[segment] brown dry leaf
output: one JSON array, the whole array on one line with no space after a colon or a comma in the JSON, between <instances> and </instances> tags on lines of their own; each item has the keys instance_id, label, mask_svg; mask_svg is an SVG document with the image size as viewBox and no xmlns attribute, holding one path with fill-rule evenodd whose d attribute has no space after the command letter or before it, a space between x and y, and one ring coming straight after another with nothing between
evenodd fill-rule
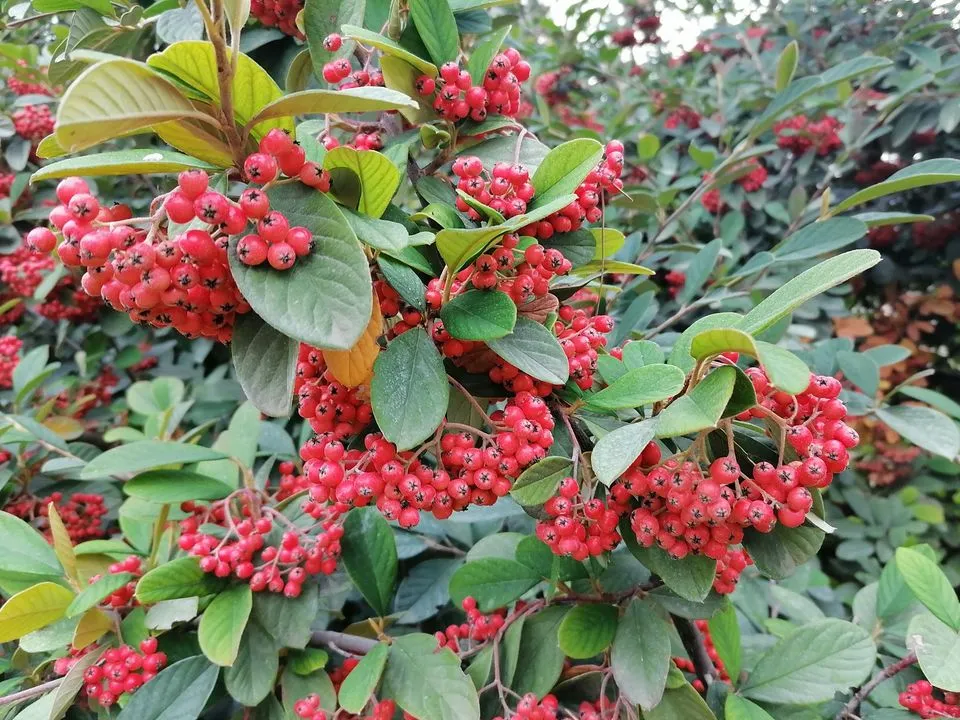
<instances>
[{"instance_id":1,"label":"brown dry leaf","mask_svg":"<svg viewBox=\"0 0 960 720\"><path fill-rule=\"evenodd\" d=\"M549 315L558 311L560 303L558 299L553 295L549 293L546 295L528 300L518 307L518 315L526 317L542 325Z\"/></svg>"},{"instance_id":2,"label":"brown dry leaf","mask_svg":"<svg viewBox=\"0 0 960 720\"><path fill-rule=\"evenodd\" d=\"M377 341L383 331L383 320L377 298L374 298L372 315L365 332L351 349L344 351L324 350L323 355L328 369L336 380L348 387L357 387L369 381L373 374L373 365L380 351L380 347Z\"/></svg>"},{"instance_id":3,"label":"brown dry leaf","mask_svg":"<svg viewBox=\"0 0 960 720\"><path fill-rule=\"evenodd\" d=\"M856 316L849 316L847 317L835 318L833 322L837 336L849 338L867 337L874 334L874 329L870 322L865 318Z\"/></svg>"}]
</instances>

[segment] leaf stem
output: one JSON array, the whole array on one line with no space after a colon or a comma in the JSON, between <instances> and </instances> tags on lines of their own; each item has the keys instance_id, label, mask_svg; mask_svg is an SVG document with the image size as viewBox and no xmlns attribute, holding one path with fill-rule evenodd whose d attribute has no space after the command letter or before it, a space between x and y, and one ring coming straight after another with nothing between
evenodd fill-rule
<instances>
[{"instance_id":1,"label":"leaf stem","mask_svg":"<svg viewBox=\"0 0 960 720\"><path fill-rule=\"evenodd\" d=\"M35 686L0 698L0 706L12 705L19 702L37 697L55 689L61 685L65 678L58 678Z\"/></svg>"},{"instance_id":2,"label":"leaf stem","mask_svg":"<svg viewBox=\"0 0 960 720\"><path fill-rule=\"evenodd\" d=\"M916 663L917 657L915 653L910 653L899 661L890 665L876 675L867 683L860 688L834 718L834 720L854 720L862 703L876 687Z\"/></svg>"},{"instance_id":3,"label":"leaf stem","mask_svg":"<svg viewBox=\"0 0 960 720\"><path fill-rule=\"evenodd\" d=\"M147 565L148 569L155 567L157 562L162 536L169 518L170 504L163 504L154 527L150 554Z\"/></svg>"}]
</instances>

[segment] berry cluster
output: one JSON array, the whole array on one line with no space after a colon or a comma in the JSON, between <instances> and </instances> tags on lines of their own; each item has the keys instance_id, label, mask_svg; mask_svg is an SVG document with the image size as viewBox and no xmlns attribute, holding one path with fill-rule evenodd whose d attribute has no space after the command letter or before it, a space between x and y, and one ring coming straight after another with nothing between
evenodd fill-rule
<instances>
[{"instance_id":1,"label":"berry cluster","mask_svg":"<svg viewBox=\"0 0 960 720\"><path fill-rule=\"evenodd\" d=\"M515 711L506 718L497 715L493 720L557 720L560 711L558 699L552 694L545 695L540 701L535 693L525 693L518 702Z\"/></svg>"},{"instance_id":2,"label":"berry cluster","mask_svg":"<svg viewBox=\"0 0 960 720\"><path fill-rule=\"evenodd\" d=\"M275 27L285 34L301 40L306 39L296 24L296 18L304 6L304 0L251 0L250 9L250 14L266 27Z\"/></svg>"},{"instance_id":3,"label":"berry cluster","mask_svg":"<svg viewBox=\"0 0 960 720\"><path fill-rule=\"evenodd\" d=\"M812 149L820 156L824 156L842 147L842 142L837 132L844 125L835 118L829 115L818 121L811 121L803 114L774 123L773 129L777 136L777 143L779 147L790 151L796 155L801 155Z\"/></svg>"},{"instance_id":4,"label":"berry cluster","mask_svg":"<svg viewBox=\"0 0 960 720\"><path fill-rule=\"evenodd\" d=\"M43 280L55 267L55 260L48 254L38 254L30 238L37 238L37 229L28 234L26 242L9 255L0 256L0 282L6 285L12 297L32 299L35 291ZM32 307L38 315L54 321L65 320L72 323L88 322L94 319L100 306L99 302L85 293L74 275L66 274L61 278L43 301ZM45 229L40 229L45 234L50 232Z\"/></svg>"},{"instance_id":5,"label":"berry cluster","mask_svg":"<svg viewBox=\"0 0 960 720\"><path fill-rule=\"evenodd\" d=\"M44 84L40 82L31 82L20 79L14 76L9 76L6 80L7 87L13 94L18 96L33 95L52 95L51 90Z\"/></svg>"},{"instance_id":6,"label":"berry cluster","mask_svg":"<svg viewBox=\"0 0 960 720\"><path fill-rule=\"evenodd\" d=\"M738 178L737 181L746 192L755 192L761 189L768 176L768 172L764 166L756 159L751 159L748 164L752 168L749 173Z\"/></svg>"},{"instance_id":7,"label":"berry cluster","mask_svg":"<svg viewBox=\"0 0 960 720\"><path fill-rule=\"evenodd\" d=\"M77 419L83 418L94 408L105 406L109 403L120 380L111 367L105 366L93 380L61 391L55 398L55 408L62 414L66 414Z\"/></svg>"},{"instance_id":8,"label":"berry cluster","mask_svg":"<svg viewBox=\"0 0 960 720\"><path fill-rule=\"evenodd\" d=\"M528 203L532 200L535 192L533 185L529 182L530 174L524 166L502 162L495 164L490 173L485 173L481 159L475 156L460 156L454 162L451 168L458 179L457 188L484 205L488 206L508 219L526 212ZM464 198L458 197L456 201L457 209L466 214L473 220L480 220L480 213L468 204Z\"/></svg>"},{"instance_id":9,"label":"berry cluster","mask_svg":"<svg viewBox=\"0 0 960 720\"><path fill-rule=\"evenodd\" d=\"M302 591L302 586L310 575L330 574L335 570L340 551L341 526L326 521L318 528L298 528L272 508L262 506L261 498L250 491L240 491L229 498L205 506L189 501L180 506L192 515L181 521L180 548L199 559L201 569L220 577L233 576L248 583L254 592L268 591L296 598ZM214 536L200 529L210 524L218 525L223 530Z\"/></svg>"},{"instance_id":10,"label":"berry cluster","mask_svg":"<svg viewBox=\"0 0 960 720\"><path fill-rule=\"evenodd\" d=\"M396 712L396 703L392 700L383 700L372 704L362 715L357 715L346 713L342 710L336 713L336 717L345 720L355 718L362 720L392 720ZM306 720L331 720L332 716L320 708L320 696L313 693L295 702L294 712L297 717ZM403 713L404 718L410 718L409 714Z\"/></svg>"},{"instance_id":11,"label":"berry cluster","mask_svg":"<svg viewBox=\"0 0 960 720\"><path fill-rule=\"evenodd\" d=\"M482 84L474 85L469 72L453 61L440 66L438 78L422 75L416 81L417 92L423 97L434 96L433 107L442 118L453 122L469 118L476 122L481 122L491 115L516 116L520 110L521 100L521 84L529 79L531 68L516 49L509 48L493 58L485 73Z\"/></svg>"},{"instance_id":12,"label":"berry cluster","mask_svg":"<svg viewBox=\"0 0 960 720\"><path fill-rule=\"evenodd\" d=\"M11 116L16 133L30 141L33 145L37 145L42 139L54 131L55 118L48 105L27 105L15 111Z\"/></svg>"},{"instance_id":13,"label":"berry cluster","mask_svg":"<svg viewBox=\"0 0 960 720\"><path fill-rule=\"evenodd\" d=\"M301 417L308 421L313 431L327 442L339 442L358 434L373 418L372 407L368 398L358 388L348 388L333 378L327 370L321 350L301 344L296 371L295 392L298 398L298 411Z\"/></svg>"},{"instance_id":14,"label":"berry cluster","mask_svg":"<svg viewBox=\"0 0 960 720\"><path fill-rule=\"evenodd\" d=\"M558 488L558 494L550 498L544 505L543 510L550 519L538 521L536 528L536 536L550 547L554 554L571 557L578 561L583 561L592 556L598 556L615 548L622 541L617 529L621 514L629 507L617 503L613 495L606 501L596 497L588 499L582 491L576 479L571 476L561 479Z\"/></svg>"},{"instance_id":15,"label":"berry cluster","mask_svg":"<svg viewBox=\"0 0 960 720\"><path fill-rule=\"evenodd\" d=\"M139 556L131 555L122 561L111 564L108 568L109 574L116 575L127 573L133 575L133 579L106 597L101 604L116 609L123 608L137 604L135 597L136 581L143 573L142 560ZM89 583L93 584L100 579L101 575L96 575L90 578Z\"/></svg>"},{"instance_id":16,"label":"berry cluster","mask_svg":"<svg viewBox=\"0 0 960 720\"><path fill-rule=\"evenodd\" d=\"M622 48L631 47L637 45L658 44L662 41L657 32L661 25L660 17L655 14L648 14L635 5L632 9L634 16L634 26L623 27L611 33L610 38L615 45Z\"/></svg>"},{"instance_id":17,"label":"berry cluster","mask_svg":"<svg viewBox=\"0 0 960 720\"><path fill-rule=\"evenodd\" d=\"M689 129L694 130L700 128L701 115L691 108L687 106L681 105L672 111L665 120L664 127L669 130L674 130L683 125Z\"/></svg>"},{"instance_id":18,"label":"berry cluster","mask_svg":"<svg viewBox=\"0 0 960 720\"><path fill-rule=\"evenodd\" d=\"M676 298L676 297L685 284L686 277L684 272L675 270L671 270L664 274L664 279L667 284L667 289L671 298Z\"/></svg>"},{"instance_id":19,"label":"berry cluster","mask_svg":"<svg viewBox=\"0 0 960 720\"><path fill-rule=\"evenodd\" d=\"M900 693L898 699L901 706L917 714L922 718L960 718L960 693L948 692L943 693L943 700L938 699L934 694L935 689L929 681L923 680L909 684L904 692Z\"/></svg>"},{"instance_id":20,"label":"berry cluster","mask_svg":"<svg viewBox=\"0 0 960 720\"><path fill-rule=\"evenodd\" d=\"M11 498L3 508L4 512L11 514L33 524L50 539L49 508L51 503L55 506L72 542L77 543L92 539L103 537L105 533L101 519L109 513L102 495L91 493L75 493L65 502L62 492L55 492L50 495L42 498L26 493Z\"/></svg>"},{"instance_id":21,"label":"berry cluster","mask_svg":"<svg viewBox=\"0 0 960 720\"><path fill-rule=\"evenodd\" d=\"M0 338L0 389L8 389L12 387L12 379L13 371L20 362L19 352L22 347L23 342L15 336L7 335Z\"/></svg>"},{"instance_id":22,"label":"berry cluster","mask_svg":"<svg viewBox=\"0 0 960 720\"><path fill-rule=\"evenodd\" d=\"M83 672L84 690L86 696L104 708L114 705L123 694L132 693L156 676L166 663L166 654L157 650L157 638L149 637L139 643L139 651L128 645L108 649L96 663ZM65 675L86 651L78 656L59 658L54 665L55 672L60 675Z\"/></svg>"},{"instance_id":23,"label":"berry cluster","mask_svg":"<svg viewBox=\"0 0 960 720\"><path fill-rule=\"evenodd\" d=\"M889 162L882 160L877 160L867 167L859 170L854 174L854 182L862 186L867 186L879 183L887 179L892 175L903 167L902 162Z\"/></svg>"},{"instance_id":24,"label":"berry cluster","mask_svg":"<svg viewBox=\"0 0 960 720\"><path fill-rule=\"evenodd\" d=\"M468 596L463 601L462 606L467 615L467 622L458 625L454 624L450 625L443 631L435 632L439 648L448 647L455 653L460 652L460 640L467 640L480 644L493 637L504 625L506 614L505 609L498 609L489 614L485 614L478 610L475 598Z\"/></svg>"}]
</instances>

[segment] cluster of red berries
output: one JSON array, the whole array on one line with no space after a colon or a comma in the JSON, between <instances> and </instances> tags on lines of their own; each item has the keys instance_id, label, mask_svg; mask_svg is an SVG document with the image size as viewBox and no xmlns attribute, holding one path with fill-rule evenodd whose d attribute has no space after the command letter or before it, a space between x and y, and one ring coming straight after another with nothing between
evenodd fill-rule
<instances>
[{"instance_id":1,"label":"cluster of red berries","mask_svg":"<svg viewBox=\"0 0 960 720\"><path fill-rule=\"evenodd\" d=\"M664 274L664 279L667 284L667 289L671 298L676 298L676 297L685 284L686 277L684 272L675 270L671 270Z\"/></svg>"},{"instance_id":2,"label":"cluster of red berries","mask_svg":"<svg viewBox=\"0 0 960 720\"><path fill-rule=\"evenodd\" d=\"M545 695L540 701L535 693L526 693L520 698L514 711L505 718L497 715L493 720L557 720L560 711L558 699L552 694Z\"/></svg>"},{"instance_id":3,"label":"cluster of red berries","mask_svg":"<svg viewBox=\"0 0 960 720\"><path fill-rule=\"evenodd\" d=\"M917 714L922 718L960 718L960 693L950 692L943 692L943 701L934 696L934 687L926 679L909 684L904 692L900 693L898 699L901 706Z\"/></svg>"},{"instance_id":4,"label":"cluster of red berries","mask_svg":"<svg viewBox=\"0 0 960 720\"><path fill-rule=\"evenodd\" d=\"M960 213L950 212L943 215L933 222L915 223L911 224L911 238L915 246L922 249L933 251L941 250L957 233L960 228Z\"/></svg>"},{"instance_id":5,"label":"cluster of red berries","mask_svg":"<svg viewBox=\"0 0 960 720\"><path fill-rule=\"evenodd\" d=\"M876 184L885 180L903 167L902 162L889 162L882 160L878 160L868 167L858 170L854 175L854 182L862 186L866 186Z\"/></svg>"},{"instance_id":6,"label":"cluster of red berries","mask_svg":"<svg viewBox=\"0 0 960 720\"><path fill-rule=\"evenodd\" d=\"M842 147L842 142L837 131L843 127L842 123L835 118L828 115L818 121L811 121L803 114L774 123L773 129L777 137L777 145L781 148L788 150L797 155L801 155L812 149L820 156L824 156Z\"/></svg>"},{"instance_id":7,"label":"cluster of red berries","mask_svg":"<svg viewBox=\"0 0 960 720\"><path fill-rule=\"evenodd\" d=\"M369 399L360 389L347 387L332 377L328 371L320 350L301 343L296 371L295 392L298 398L298 411L301 417L308 421L314 433L330 441L343 441L347 438L358 434L372 420L373 414Z\"/></svg>"},{"instance_id":8,"label":"cluster of red berries","mask_svg":"<svg viewBox=\"0 0 960 720\"><path fill-rule=\"evenodd\" d=\"M55 269L55 260L47 254L37 254L28 240L11 254L0 256L0 283L5 284L10 291L9 297L32 298L36 289L47 275ZM53 321L65 320L72 323L88 322L94 319L100 306L98 300L87 295L77 282L77 278L69 273L60 278L44 301L33 306L34 311L39 315Z\"/></svg>"},{"instance_id":9,"label":"cluster of red berries","mask_svg":"<svg viewBox=\"0 0 960 720\"><path fill-rule=\"evenodd\" d=\"M231 337L235 314L250 311L234 282L227 260L227 235L220 232L220 225L226 233L241 232L248 218L220 193L207 190L208 175L199 171L186 171L178 179L179 189L167 196L165 206L170 222L185 223L198 218L216 227L216 238L210 231L194 228L172 238L160 237L152 240L153 226L150 232L136 229L126 222L132 218L126 206L102 207L81 178L66 178L57 186L57 196L61 203L50 212L50 221L62 234L64 241L56 248L61 261L69 267L86 267L80 284L89 295L101 297L115 310L127 313L133 321L159 327L171 326L188 337L210 337L225 342ZM27 235L28 244L39 252L48 252L56 243L56 236L48 228L36 228Z\"/></svg>"},{"instance_id":10,"label":"cluster of red berries","mask_svg":"<svg viewBox=\"0 0 960 720\"><path fill-rule=\"evenodd\" d=\"M396 703L392 700L383 700L372 704L369 709L365 710L362 715L346 714L343 710L336 712L336 717L345 720L356 718L360 720L392 720L396 712ZM330 720L333 716L320 708L321 699L318 694L313 693L295 702L294 712L297 717L306 720ZM411 718L408 713L403 713L404 718Z\"/></svg>"},{"instance_id":11,"label":"cluster of red berries","mask_svg":"<svg viewBox=\"0 0 960 720\"><path fill-rule=\"evenodd\" d=\"M53 132L55 124L55 118L48 105L27 105L15 111L11 116L16 133L30 141L34 145L38 144L41 140Z\"/></svg>"},{"instance_id":12,"label":"cluster of red berries","mask_svg":"<svg viewBox=\"0 0 960 720\"><path fill-rule=\"evenodd\" d=\"M20 339L11 335L0 337L0 389L8 389L12 387L12 376L14 371L20 360L19 353L23 343Z\"/></svg>"},{"instance_id":13,"label":"cluster of red berries","mask_svg":"<svg viewBox=\"0 0 960 720\"><path fill-rule=\"evenodd\" d=\"M656 44L662 42L657 32L662 24L659 15L645 13L636 15L633 26L621 28L611 33L611 41L616 45L623 48L637 45ZM639 10L636 6L633 10Z\"/></svg>"},{"instance_id":14,"label":"cluster of red berries","mask_svg":"<svg viewBox=\"0 0 960 720\"><path fill-rule=\"evenodd\" d=\"M314 528L302 529L289 524L281 531L270 517L283 518L275 510L260 507L259 498L244 490L238 494L236 503L229 498L205 506L189 501L180 506L192 515L181 521L180 548L199 559L200 569L220 577L235 577L248 583L254 592L269 591L291 597L298 597L308 576L322 574L330 575L335 569L340 550L341 526L326 522L318 533ZM225 531L214 536L203 532L201 526L213 523ZM263 509L270 513L257 515Z\"/></svg>"},{"instance_id":15,"label":"cluster of red berries","mask_svg":"<svg viewBox=\"0 0 960 720\"><path fill-rule=\"evenodd\" d=\"M77 419L83 418L93 409L107 405L112 398L114 391L120 380L111 367L105 366L92 381L64 390L57 394L54 407L63 414L67 414ZM155 356L152 360L156 361Z\"/></svg>"},{"instance_id":16,"label":"cluster of red berries","mask_svg":"<svg viewBox=\"0 0 960 720\"><path fill-rule=\"evenodd\" d=\"M142 560L139 556L131 555L122 561L111 564L108 568L109 574L116 575L127 573L133 574L133 579L106 597L101 604L118 609L138 604L135 598L137 580L143 573ZM101 575L96 575L90 578L89 583L93 584L100 579Z\"/></svg>"},{"instance_id":17,"label":"cluster of red berries","mask_svg":"<svg viewBox=\"0 0 960 720\"><path fill-rule=\"evenodd\" d=\"M422 74L416 81L417 92L423 97L435 96L432 106L442 118L453 122L469 118L479 123L491 115L516 116L521 105L521 84L529 79L531 68L516 49L509 48L494 57L486 70L482 84L474 85L469 72L454 62L448 62L441 66L437 78Z\"/></svg>"},{"instance_id":18,"label":"cluster of red berries","mask_svg":"<svg viewBox=\"0 0 960 720\"><path fill-rule=\"evenodd\" d=\"M714 215L720 214L726 207L726 202L722 199L720 191L717 187L703 193L701 197L701 204L708 212ZM704 176L704 181L709 181L711 177L709 173Z\"/></svg>"},{"instance_id":19,"label":"cluster of red berries","mask_svg":"<svg viewBox=\"0 0 960 720\"><path fill-rule=\"evenodd\" d=\"M275 27L285 34L301 40L306 39L296 24L296 18L304 6L304 0L251 0L250 9L250 14L266 27Z\"/></svg>"},{"instance_id":20,"label":"cluster of red berries","mask_svg":"<svg viewBox=\"0 0 960 720\"><path fill-rule=\"evenodd\" d=\"M672 111L666 119L664 125L667 130L674 130L683 125L689 129L694 130L700 128L701 115L690 107L682 105Z\"/></svg>"},{"instance_id":21,"label":"cluster of red berries","mask_svg":"<svg viewBox=\"0 0 960 720\"><path fill-rule=\"evenodd\" d=\"M460 640L469 640L479 644L494 637L504 625L506 614L505 609L498 609L489 614L485 614L478 610L475 598L468 596L462 601L462 607L467 615L467 623L449 625L446 629L435 633L440 648L449 647L454 653L460 653Z\"/></svg>"},{"instance_id":22,"label":"cluster of red berries","mask_svg":"<svg viewBox=\"0 0 960 720\"><path fill-rule=\"evenodd\" d=\"M11 498L2 509L6 512L33 524L50 539L50 528L48 520L50 503L55 506L72 542L77 543L105 536L105 531L101 520L108 512L102 495L91 493L75 493L65 502L62 492L55 492L50 495L42 498L27 493Z\"/></svg>"},{"instance_id":23,"label":"cluster of red berries","mask_svg":"<svg viewBox=\"0 0 960 720\"><path fill-rule=\"evenodd\" d=\"M622 513L628 509L629 504L619 505L613 495L605 501L596 497L589 499L582 494L579 484L574 477L566 477L561 480L557 490L558 494L550 498L544 505L543 510L550 519L538 521L536 528L536 536L551 548L554 554L571 557L578 561L583 561L592 556L598 556L615 548L622 540L617 528Z\"/></svg>"},{"instance_id":24,"label":"cluster of red berries","mask_svg":"<svg viewBox=\"0 0 960 720\"><path fill-rule=\"evenodd\" d=\"M872 248L881 249L890 247L897 239L899 235L899 227L892 225L883 225L870 228L867 234L867 240Z\"/></svg>"},{"instance_id":25,"label":"cluster of red berries","mask_svg":"<svg viewBox=\"0 0 960 720\"><path fill-rule=\"evenodd\" d=\"M756 159L751 159L749 165L753 167L749 173L740 177L737 181L746 192L755 192L761 189L768 176L768 172L764 166Z\"/></svg>"},{"instance_id":26,"label":"cluster of red berries","mask_svg":"<svg viewBox=\"0 0 960 720\"><path fill-rule=\"evenodd\" d=\"M20 79L14 76L9 76L6 81L7 87L13 94L18 96L33 95L52 95L51 90L44 84L40 82L31 82Z\"/></svg>"},{"instance_id":27,"label":"cluster of red berries","mask_svg":"<svg viewBox=\"0 0 960 720\"><path fill-rule=\"evenodd\" d=\"M458 177L457 188L484 205L488 206L507 218L522 215L526 210L535 193L528 170L524 166L500 162L495 165L490 173L485 172L482 161L477 156L459 156L452 165L453 173ZM480 213L468 204L464 198L458 197L456 201L457 209L466 214L473 220L480 220Z\"/></svg>"},{"instance_id":28,"label":"cluster of red berries","mask_svg":"<svg viewBox=\"0 0 960 720\"><path fill-rule=\"evenodd\" d=\"M116 703L122 694L134 692L155 677L164 666L167 659L165 653L158 651L156 637L149 637L139 643L139 651L128 645L108 649L96 663L83 672L84 692L88 698L95 701L103 708L108 708ZM92 649L92 645L76 656L60 658L55 662L54 671L60 675L65 675L80 658Z\"/></svg>"},{"instance_id":29,"label":"cluster of red berries","mask_svg":"<svg viewBox=\"0 0 960 720\"><path fill-rule=\"evenodd\" d=\"M0 172L0 198L4 198L9 197L13 184L16 178L15 173L4 173Z\"/></svg>"}]
</instances>

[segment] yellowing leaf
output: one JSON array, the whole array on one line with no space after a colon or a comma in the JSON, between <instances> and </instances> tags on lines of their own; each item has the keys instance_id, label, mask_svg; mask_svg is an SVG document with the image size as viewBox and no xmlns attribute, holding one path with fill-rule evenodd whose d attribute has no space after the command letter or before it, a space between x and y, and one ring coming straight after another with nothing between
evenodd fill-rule
<instances>
[{"instance_id":1,"label":"yellowing leaf","mask_svg":"<svg viewBox=\"0 0 960 720\"><path fill-rule=\"evenodd\" d=\"M63 567L69 579L76 585L79 581L76 558L69 535L61 519L54 503L50 502L48 506L48 519L53 540L55 554Z\"/></svg>"},{"instance_id":2,"label":"yellowing leaf","mask_svg":"<svg viewBox=\"0 0 960 720\"><path fill-rule=\"evenodd\" d=\"M43 423L43 425L65 440L72 440L78 438L83 433L84 427L79 421L71 417L63 416L53 416L46 419Z\"/></svg>"},{"instance_id":3,"label":"yellowing leaf","mask_svg":"<svg viewBox=\"0 0 960 720\"><path fill-rule=\"evenodd\" d=\"M220 106L220 92L217 77L217 64L212 44L205 41L184 41L175 43L148 58L148 65L172 76L185 85L196 99L207 99ZM241 127L251 120L262 108L283 96L282 90L266 71L247 55L241 53L238 58L236 74L233 79L232 90L235 120ZM294 129L293 121L290 117L267 120L254 126L252 133L258 139L271 129L282 128L292 133Z\"/></svg>"},{"instance_id":4,"label":"yellowing leaf","mask_svg":"<svg viewBox=\"0 0 960 720\"><path fill-rule=\"evenodd\" d=\"M41 582L13 595L0 609L0 642L8 642L48 625L63 617L66 609L75 596L70 590L51 582Z\"/></svg>"},{"instance_id":5,"label":"yellowing leaf","mask_svg":"<svg viewBox=\"0 0 960 720\"><path fill-rule=\"evenodd\" d=\"M68 154L67 152L57 141L55 134L51 134L42 139L38 145L36 151L37 156L44 159L50 159Z\"/></svg>"},{"instance_id":6,"label":"yellowing leaf","mask_svg":"<svg viewBox=\"0 0 960 720\"><path fill-rule=\"evenodd\" d=\"M355 207L362 213L377 219L383 214L397 190L401 181L400 171L386 156L376 151L366 150L357 151L352 148L341 146L330 151L324 156L323 167L332 174L334 192L342 202L349 203L348 196L356 200ZM350 188L351 172L359 184L358 188Z\"/></svg>"},{"instance_id":7,"label":"yellowing leaf","mask_svg":"<svg viewBox=\"0 0 960 720\"><path fill-rule=\"evenodd\" d=\"M105 634L113 629L113 624L109 616L99 609L91 608L81 618L73 635L72 646L76 649L81 649L97 641Z\"/></svg>"},{"instance_id":8,"label":"yellowing leaf","mask_svg":"<svg viewBox=\"0 0 960 720\"><path fill-rule=\"evenodd\" d=\"M106 554L93 553L95 554L82 554L76 557L76 562L78 575L81 581L81 587L85 587L91 578L96 575L101 575L107 572L110 565L117 561Z\"/></svg>"},{"instance_id":9,"label":"yellowing leaf","mask_svg":"<svg viewBox=\"0 0 960 720\"><path fill-rule=\"evenodd\" d=\"M174 120L157 125L152 128L163 141L185 153L220 167L231 167L233 163L233 158L228 145L223 138L222 134L203 124L191 122L186 120Z\"/></svg>"},{"instance_id":10,"label":"yellowing leaf","mask_svg":"<svg viewBox=\"0 0 960 720\"><path fill-rule=\"evenodd\" d=\"M158 123L176 119L190 119L215 124L215 119L197 109L176 86L142 63L123 58L101 61L87 69L70 85L60 102L56 125L56 143L62 148L71 152L84 149L121 135L145 129Z\"/></svg>"},{"instance_id":11,"label":"yellowing leaf","mask_svg":"<svg viewBox=\"0 0 960 720\"><path fill-rule=\"evenodd\" d=\"M356 387L368 382L373 374L373 365L380 351L377 341L383 330L383 321L378 301L374 300L371 318L364 333L350 350L342 351L326 350L322 352L329 370L338 381L349 387Z\"/></svg>"}]
</instances>

